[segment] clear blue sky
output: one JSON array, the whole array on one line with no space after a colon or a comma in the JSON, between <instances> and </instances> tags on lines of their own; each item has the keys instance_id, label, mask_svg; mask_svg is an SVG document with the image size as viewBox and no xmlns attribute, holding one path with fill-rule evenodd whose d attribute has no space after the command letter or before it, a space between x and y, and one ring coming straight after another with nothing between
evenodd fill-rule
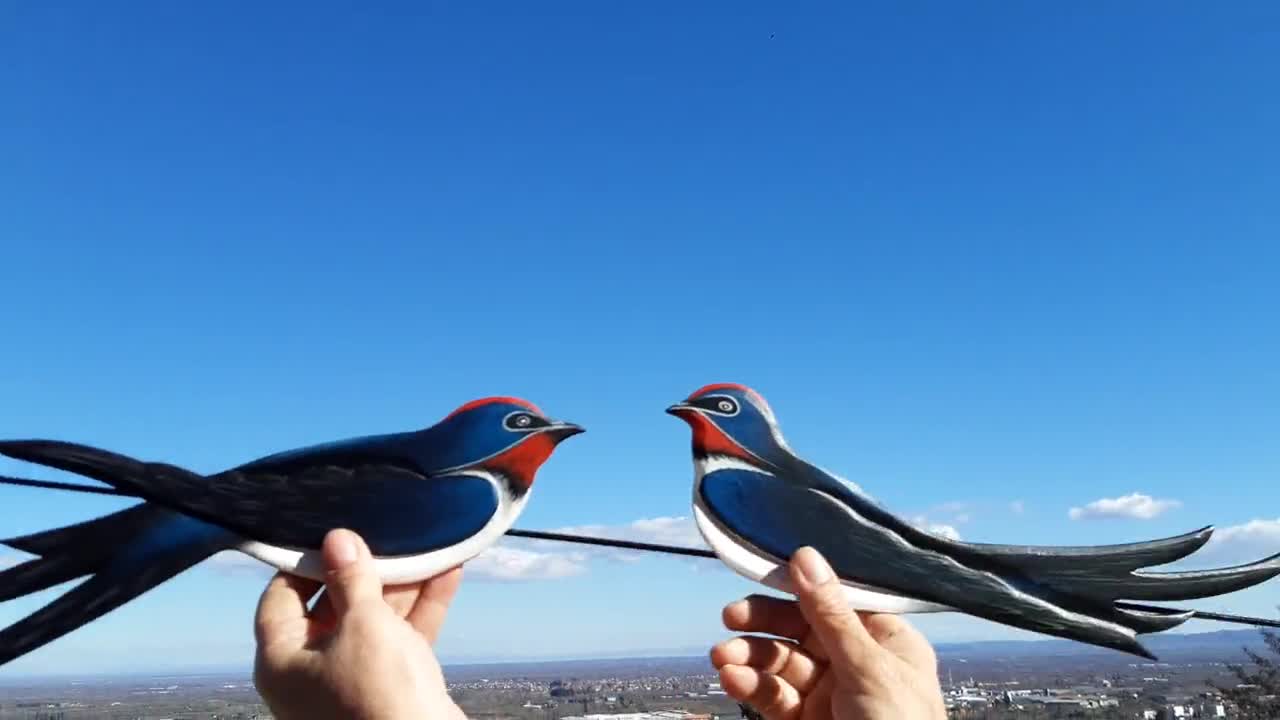
<instances>
[{"instance_id":1,"label":"clear blue sky","mask_svg":"<svg viewBox=\"0 0 1280 720\"><path fill-rule=\"evenodd\" d=\"M329 3L79 3L7 3L0 15L0 244L0 437L61 437L210 472L276 450L350 435L422 427L473 396L515 393L589 427L546 465L521 526L548 528L689 515L688 430L661 409L707 381L747 382L769 397L798 451L859 483L896 511L986 542L1085 543L1137 540L1211 524L1236 529L1214 552L1233 561L1280 550L1280 248L1280 121L1274 3L1180 6L1144 1L1117 7L982 2L866 5L531 3L354 9ZM718 608L752 587L716 567L657 557L630 562L566 555L572 548L523 548L532 565L519 583L474 575L461 594L440 650L446 658L609 654L705 647L722 636ZM6 673L248 664L251 612L264 575L213 561L7 669ZM121 505L113 500L0 489L0 536L83 519ZM997 625L946 616L920 621L935 641L1012 636ZM1129 517L1071 519L1069 509L1138 492L1152 497ZM1279 584L1202 606L1271 613ZM47 594L0 606L4 625L53 597Z\"/></svg>"}]
</instances>

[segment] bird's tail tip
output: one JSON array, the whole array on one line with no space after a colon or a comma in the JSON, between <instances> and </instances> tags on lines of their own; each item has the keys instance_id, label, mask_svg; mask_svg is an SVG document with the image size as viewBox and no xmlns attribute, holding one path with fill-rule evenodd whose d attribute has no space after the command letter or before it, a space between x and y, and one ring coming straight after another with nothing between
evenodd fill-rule
<instances>
[{"instance_id":1,"label":"bird's tail tip","mask_svg":"<svg viewBox=\"0 0 1280 720\"><path fill-rule=\"evenodd\" d=\"M1272 554L1254 561L1216 568L1205 572L1212 575L1235 577L1247 577L1253 580L1253 584L1260 583L1280 575L1280 552Z\"/></svg>"},{"instance_id":2,"label":"bird's tail tip","mask_svg":"<svg viewBox=\"0 0 1280 720\"><path fill-rule=\"evenodd\" d=\"M5 540L4 544L37 557L0 571L0 601L26 596L76 579L85 579L37 611L0 630L0 666L37 649L111 611L227 546L230 539L223 531L150 504L141 504L86 522Z\"/></svg>"},{"instance_id":3,"label":"bird's tail tip","mask_svg":"<svg viewBox=\"0 0 1280 720\"><path fill-rule=\"evenodd\" d=\"M1115 633L1105 640L1092 643L1101 646L1146 659L1153 662L1158 662L1158 657L1138 638L1137 633Z\"/></svg>"}]
</instances>

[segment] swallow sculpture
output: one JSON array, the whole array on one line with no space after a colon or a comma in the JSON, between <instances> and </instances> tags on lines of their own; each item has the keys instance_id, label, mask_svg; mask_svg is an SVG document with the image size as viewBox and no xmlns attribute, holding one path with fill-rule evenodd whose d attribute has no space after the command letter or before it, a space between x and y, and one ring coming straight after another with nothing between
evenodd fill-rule
<instances>
[{"instance_id":1,"label":"swallow sculpture","mask_svg":"<svg viewBox=\"0 0 1280 720\"><path fill-rule=\"evenodd\" d=\"M286 572L322 581L324 577L320 550L325 533L339 527L354 530L368 542L381 578L387 584L420 581L469 560L493 544L510 528L527 503L536 472L562 440L583 431L580 426L547 418L536 406L516 398L496 397L467 402L432 427L408 432L361 437L282 452L207 477L172 465L146 462L87 446L55 441L0 441L0 455L83 475L145 499L143 503L86 522L1 541L36 558L0 572L0 602L19 597L88 575L87 579L47 605L0 632L0 665L30 652L107 613L219 551L235 549Z\"/></svg>"},{"instance_id":2,"label":"swallow sculpture","mask_svg":"<svg viewBox=\"0 0 1280 720\"><path fill-rule=\"evenodd\" d=\"M693 512L698 529L720 560L742 576L784 592L790 592L785 564L795 551L808 544L825 555L839 576L850 604L860 610L891 613L924 613L957 611L1012 626L1155 659L1135 635L1169 630L1197 613L1146 605L1139 609L1124 601L1166 601L1210 597L1250 587L1280 574L1280 555L1242 566L1201 571L1151 572L1143 568L1169 563L1194 553L1210 539L1212 528L1164 539L1121 545L1070 547L1021 546L959 542L930 534L893 515L855 485L801 459L786 444L772 409L758 392L738 384L707 385L667 410L691 425L695 472Z\"/></svg>"}]
</instances>

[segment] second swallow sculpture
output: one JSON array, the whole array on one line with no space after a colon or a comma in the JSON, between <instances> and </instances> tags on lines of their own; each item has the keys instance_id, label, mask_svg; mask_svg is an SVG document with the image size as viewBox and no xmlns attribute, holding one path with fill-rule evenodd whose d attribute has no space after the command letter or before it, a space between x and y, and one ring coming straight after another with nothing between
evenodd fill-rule
<instances>
[{"instance_id":1,"label":"second swallow sculpture","mask_svg":"<svg viewBox=\"0 0 1280 720\"><path fill-rule=\"evenodd\" d=\"M860 610L893 613L960 612L1048 635L1067 638L1155 659L1135 635L1168 630L1188 620L1196 613L1144 605L1142 610L1126 607L1121 601L1166 601L1210 597L1250 587L1280 574L1280 555L1237 567L1198 571L1150 572L1142 569L1185 558L1209 541L1212 527L1176 537L1123 545L1056 547L965 543L930 534L893 515L857 487L797 457L784 440L773 412L760 393L738 384L707 385L667 410L692 426L695 472L693 511L698 529L720 559L741 575L784 592L790 592L785 563L798 548L812 545L828 558L843 584L850 604Z\"/></svg>"},{"instance_id":2,"label":"second swallow sculpture","mask_svg":"<svg viewBox=\"0 0 1280 720\"><path fill-rule=\"evenodd\" d=\"M426 579L474 557L501 538L524 509L536 472L562 440L583 431L578 425L548 419L532 403L500 396L466 403L435 425L418 431L355 438L276 454L207 477L172 465L144 462L92 447L56 441L0 441L0 454L82 475L143 498L145 502L91 521L1 541L37 557L0 572L0 601L17 598L86 576L84 581L29 616L0 631L0 665L43 646L114 609L220 551L236 549L284 571L322 581L324 577L319 551L326 532L341 527L356 531L367 541L383 582L402 583Z\"/></svg>"}]
</instances>

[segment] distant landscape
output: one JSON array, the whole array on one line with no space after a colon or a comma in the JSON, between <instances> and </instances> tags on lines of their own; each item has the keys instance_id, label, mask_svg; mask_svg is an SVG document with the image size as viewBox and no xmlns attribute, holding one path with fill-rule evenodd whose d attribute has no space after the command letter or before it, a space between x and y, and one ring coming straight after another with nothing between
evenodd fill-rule
<instances>
[{"instance_id":1,"label":"distant landscape","mask_svg":"<svg viewBox=\"0 0 1280 720\"><path fill-rule=\"evenodd\" d=\"M1205 694L1209 681L1228 681L1225 664L1242 660L1242 647L1261 647L1261 636L1251 629L1149 637L1145 641L1160 658L1159 663L1062 640L999 641L938 644L940 676L956 717L998 718L1020 712L1018 702L1039 703L1035 717L1070 717L1072 703L1088 704L1096 710L1128 713L1178 703L1213 702ZM445 666L451 693L470 717L491 720L549 720L593 714L650 713L653 720L737 718L741 708L720 690L705 653L662 657L622 658L451 664ZM83 718L161 718L262 720L271 717L253 689L249 668L213 673L25 677L0 675L0 720L69 720ZM1134 717L1130 713L1097 717Z\"/></svg>"},{"instance_id":2,"label":"distant landscape","mask_svg":"<svg viewBox=\"0 0 1280 720\"><path fill-rule=\"evenodd\" d=\"M642 673L656 668L706 670L710 667L704 648L671 649L670 654L582 658L510 660L487 662L444 662L449 679L466 679L504 674L518 674L530 677L545 677L579 673ZM1043 658L1071 659L1096 664L1122 666L1150 663L1140 658L1067 640L1049 639L935 643L941 664ZM1153 651L1162 663L1191 660L1239 661L1244 647L1259 649L1264 646L1258 631L1246 629L1177 634L1170 633L1142 636L1143 643ZM78 680L109 680L117 678L226 676L250 672L247 667L227 667L170 675L151 673L75 675ZM16 675L0 673L0 687L41 681L68 682L71 675Z\"/></svg>"}]
</instances>

